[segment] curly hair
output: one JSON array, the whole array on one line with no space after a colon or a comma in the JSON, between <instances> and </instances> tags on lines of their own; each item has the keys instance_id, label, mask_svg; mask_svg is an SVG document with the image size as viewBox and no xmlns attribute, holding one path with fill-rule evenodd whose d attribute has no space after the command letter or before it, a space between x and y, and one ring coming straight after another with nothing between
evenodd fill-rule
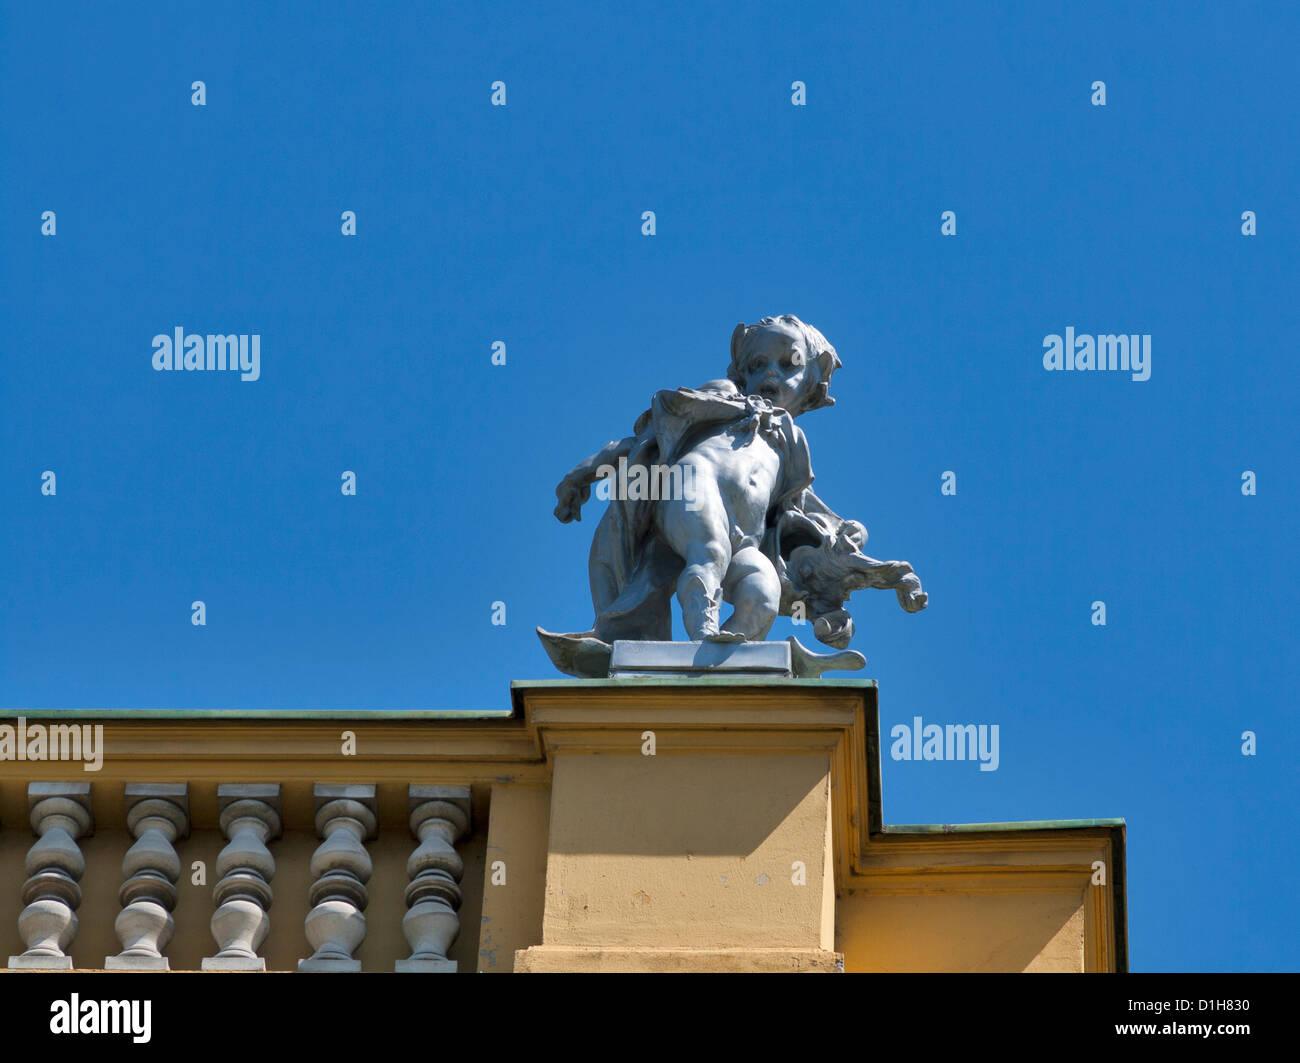
<instances>
[{"instance_id":1,"label":"curly hair","mask_svg":"<svg viewBox=\"0 0 1300 1063\"><path fill-rule=\"evenodd\" d=\"M765 317L753 325L738 324L733 332L731 343L731 363L728 369L728 378L742 388L745 382L743 370L754 341L760 331L780 325L792 329L800 336L810 356L800 393L801 407L798 413L834 405L835 400L828 394L833 371L843 366L839 356L820 331L793 315L783 315L779 317Z\"/></svg>"}]
</instances>

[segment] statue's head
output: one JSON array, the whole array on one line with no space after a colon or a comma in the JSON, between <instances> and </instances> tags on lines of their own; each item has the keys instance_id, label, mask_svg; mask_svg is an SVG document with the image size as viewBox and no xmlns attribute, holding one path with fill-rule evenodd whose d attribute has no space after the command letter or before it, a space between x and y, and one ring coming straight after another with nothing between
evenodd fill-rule
<instances>
[{"instance_id":1,"label":"statue's head","mask_svg":"<svg viewBox=\"0 0 1300 1063\"><path fill-rule=\"evenodd\" d=\"M753 325L739 324L733 332L728 376L744 394L760 396L796 416L807 411L835 404L828 392L832 375L842 364L835 350L818 330L791 314L778 317L766 317Z\"/></svg>"}]
</instances>

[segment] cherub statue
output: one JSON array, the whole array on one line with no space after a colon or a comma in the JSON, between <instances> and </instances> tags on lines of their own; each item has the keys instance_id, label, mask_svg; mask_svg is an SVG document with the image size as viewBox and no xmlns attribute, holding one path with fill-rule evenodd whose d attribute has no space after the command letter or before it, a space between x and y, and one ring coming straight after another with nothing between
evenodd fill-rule
<instances>
[{"instance_id":1,"label":"cherub statue","mask_svg":"<svg viewBox=\"0 0 1300 1063\"><path fill-rule=\"evenodd\" d=\"M710 381L699 388L658 391L628 437L611 443L570 471L557 486L556 518L565 523L581 519L581 508L598 479L611 501L594 534L588 567L596 621L588 632L558 634L537 630L559 670L579 676L606 675L613 640L672 640L671 601L675 593L691 641L762 641L779 614L811 620L819 641L844 650L854 632L844 604L853 590L892 587L906 612L923 610L928 598L908 562L872 560L860 551L868 535L863 524L840 518L815 495L808 444L795 419L806 412L835 404L828 391L840 358L821 333L790 314L734 329L727 379ZM719 622L723 601L734 607L729 619Z\"/></svg>"}]
</instances>

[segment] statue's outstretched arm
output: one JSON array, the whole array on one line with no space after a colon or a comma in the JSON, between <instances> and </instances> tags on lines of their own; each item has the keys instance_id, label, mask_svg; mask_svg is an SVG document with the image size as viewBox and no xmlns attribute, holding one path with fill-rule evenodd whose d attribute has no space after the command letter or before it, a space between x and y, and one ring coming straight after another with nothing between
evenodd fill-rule
<instances>
[{"instance_id":1,"label":"statue's outstretched arm","mask_svg":"<svg viewBox=\"0 0 1300 1063\"><path fill-rule=\"evenodd\" d=\"M615 466L620 458L630 454L637 440L637 436L629 436L617 441L612 441L599 451L583 461L570 470L556 487L557 504L554 511L555 516L563 523L581 519L581 506L590 498L590 486L597 478L597 472L602 465Z\"/></svg>"}]
</instances>

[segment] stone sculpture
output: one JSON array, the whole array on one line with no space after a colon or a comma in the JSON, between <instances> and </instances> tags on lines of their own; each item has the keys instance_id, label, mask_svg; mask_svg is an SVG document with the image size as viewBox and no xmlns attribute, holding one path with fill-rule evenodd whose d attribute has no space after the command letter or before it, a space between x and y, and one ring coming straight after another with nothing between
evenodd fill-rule
<instances>
[{"instance_id":1,"label":"stone sculpture","mask_svg":"<svg viewBox=\"0 0 1300 1063\"><path fill-rule=\"evenodd\" d=\"M875 560L861 552L868 533L861 523L839 517L812 491L813 476L807 439L795 420L804 413L835 404L828 391L841 359L819 331L789 314L734 329L727 377L696 388L658 391L628 437L611 443L572 469L557 486L555 516L562 522L577 521L594 485L611 502L597 527L590 552L589 575L596 618L590 631L559 634L537 629L550 658L562 672L583 677L609 676L612 643L672 640L671 599L676 596L689 640L703 645L763 641L778 614L809 620L819 641L845 651L855 628L844 604L855 589L892 587L906 612L925 609L927 596L908 562ZM866 662L858 653L815 654L790 639L795 675L818 675L827 668L859 668ZM720 608L725 600L734 610L722 623Z\"/></svg>"}]
</instances>

